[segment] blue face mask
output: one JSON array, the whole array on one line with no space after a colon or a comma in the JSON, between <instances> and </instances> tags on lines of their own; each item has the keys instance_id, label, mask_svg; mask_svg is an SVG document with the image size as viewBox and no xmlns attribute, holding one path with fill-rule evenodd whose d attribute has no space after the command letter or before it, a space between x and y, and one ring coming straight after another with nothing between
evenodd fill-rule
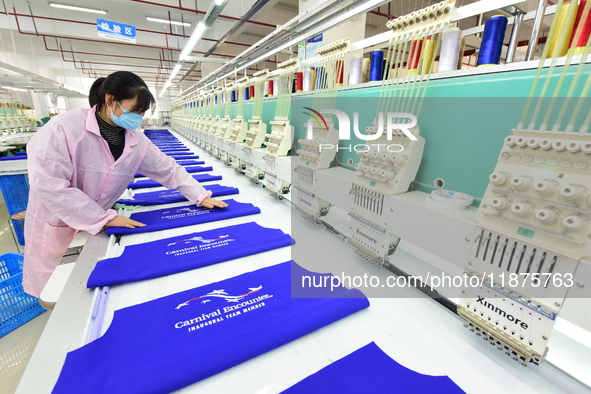
<instances>
[{"instance_id":1,"label":"blue face mask","mask_svg":"<svg viewBox=\"0 0 591 394\"><path fill-rule=\"evenodd\" d=\"M119 102L119 104L123 111L122 115L118 117L112 112L110 116L112 120L116 125L125 129L134 130L138 128L141 124L143 120L144 116L143 115L134 113L128 110L122 108Z\"/></svg>"}]
</instances>

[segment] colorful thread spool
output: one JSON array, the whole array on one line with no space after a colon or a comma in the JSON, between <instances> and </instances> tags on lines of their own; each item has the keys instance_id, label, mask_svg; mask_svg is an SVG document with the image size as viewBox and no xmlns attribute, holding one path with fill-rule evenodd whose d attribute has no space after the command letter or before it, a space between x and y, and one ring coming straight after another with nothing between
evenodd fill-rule
<instances>
[{"instance_id":1,"label":"colorful thread spool","mask_svg":"<svg viewBox=\"0 0 591 394\"><path fill-rule=\"evenodd\" d=\"M342 60L336 60L335 65L336 77L335 82L336 86L343 86L344 82L344 61Z\"/></svg>"},{"instance_id":2,"label":"colorful thread spool","mask_svg":"<svg viewBox=\"0 0 591 394\"><path fill-rule=\"evenodd\" d=\"M460 41L460 43L458 55L458 62L457 69L462 69L462 65L463 61L465 46L465 38L462 34Z\"/></svg>"},{"instance_id":3,"label":"colorful thread spool","mask_svg":"<svg viewBox=\"0 0 591 394\"><path fill-rule=\"evenodd\" d=\"M507 18L503 15L495 15L488 20L485 25L478 59L477 66L482 66L499 64L501 55L503 42L505 35L506 28L508 23Z\"/></svg>"},{"instance_id":4,"label":"colorful thread spool","mask_svg":"<svg viewBox=\"0 0 591 394\"><path fill-rule=\"evenodd\" d=\"M362 67L363 59L361 55L354 55L350 62L350 66L349 85L355 85L361 83L362 79Z\"/></svg>"},{"instance_id":5,"label":"colorful thread spool","mask_svg":"<svg viewBox=\"0 0 591 394\"><path fill-rule=\"evenodd\" d=\"M571 38L569 47L571 48L573 55L582 55L591 34L591 3L587 0L581 0L579 6L575 24L575 28Z\"/></svg>"},{"instance_id":6,"label":"colorful thread spool","mask_svg":"<svg viewBox=\"0 0 591 394\"><path fill-rule=\"evenodd\" d=\"M562 5L557 16L558 19L554 30L552 30L551 34L548 38L548 49L547 56L548 58L565 56L568 51L568 47L570 42L573 29L575 25L578 5L575 1L565 0Z\"/></svg>"},{"instance_id":7,"label":"colorful thread spool","mask_svg":"<svg viewBox=\"0 0 591 394\"><path fill-rule=\"evenodd\" d=\"M236 101L236 92L237 91L233 90L231 92L231 101L234 102Z\"/></svg>"},{"instance_id":8,"label":"colorful thread spool","mask_svg":"<svg viewBox=\"0 0 591 394\"><path fill-rule=\"evenodd\" d=\"M303 77L303 92L307 92L312 90L312 70L307 68L304 72Z\"/></svg>"},{"instance_id":9,"label":"colorful thread spool","mask_svg":"<svg viewBox=\"0 0 591 394\"><path fill-rule=\"evenodd\" d=\"M369 81L369 77L371 61L370 58L364 58L362 62L362 83L365 83Z\"/></svg>"},{"instance_id":10,"label":"colorful thread spool","mask_svg":"<svg viewBox=\"0 0 591 394\"><path fill-rule=\"evenodd\" d=\"M269 93L269 81L265 81L264 84L264 97L268 97Z\"/></svg>"},{"instance_id":11,"label":"colorful thread spool","mask_svg":"<svg viewBox=\"0 0 591 394\"><path fill-rule=\"evenodd\" d=\"M326 83L326 69L323 67L317 67L316 70L316 80L315 89L317 90L326 88L327 84Z\"/></svg>"},{"instance_id":12,"label":"colorful thread spool","mask_svg":"<svg viewBox=\"0 0 591 394\"><path fill-rule=\"evenodd\" d=\"M252 84L249 88L250 94L250 98L254 98L255 96L255 86L253 85Z\"/></svg>"},{"instance_id":13,"label":"colorful thread spool","mask_svg":"<svg viewBox=\"0 0 591 394\"><path fill-rule=\"evenodd\" d=\"M371 53L371 60L369 76L369 81L378 81L382 79L383 65L384 53L380 50L376 50Z\"/></svg>"},{"instance_id":14,"label":"colorful thread spool","mask_svg":"<svg viewBox=\"0 0 591 394\"><path fill-rule=\"evenodd\" d=\"M247 85L244 90L244 98L245 100L249 100L250 98L250 89Z\"/></svg>"},{"instance_id":15,"label":"colorful thread spool","mask_svg":"<svg viewBox=\"0 0 591 394\"><path fill-rule=\"evenodd\" d=\"M296 73L296 92L302 92L303 90L303 71L302 73L301 71Z\"/></svg>"},{"instance_id":16,"label":"colorful thread spool","mask_svg":"<svg viewBox=\"0 0 591 394\"><path fill-rule=\"evenodd\" d=\"M421 57L423 46L423 38L417 38L412 41L411 50L408 62L408 76L416 76L419 72L418 68Z\"/></svg>"},{"instance_id":17,"label":"colorful thread spool","mask_svg":"<svg viewBox=\"0 0 591 394\"><path fill-rule=\"evenodd\" d=\"M274 81L275 80L271 79L267 82L269 82L268 87L269 96L273 96L274 94Z\"/></svg>"},{"instance_id":18,"label":"colorful thread spool","mask_svg":"<svg viewBox=\"0 0 591 394\"><path fill-rule=\"evenodd\" d=\"M421 74L427 74L431 71L431 67L433 60L435 51L436 43L432 36L428 35L424 41L421 56L422 63L421 70Z\"/></svg>"},{"instance_id":19,"label":"colorful thread spool","mask_svg":"<svg viewBox=\"0 0 591 394\"><path fill-rule=\"evenodd\" d=\"M441 72L456 70L457 68L459 48L461 39L461 30L455 26L444 31L442 36L440 56L438 67L438 71Z\"/></svg>"}]
</instances>

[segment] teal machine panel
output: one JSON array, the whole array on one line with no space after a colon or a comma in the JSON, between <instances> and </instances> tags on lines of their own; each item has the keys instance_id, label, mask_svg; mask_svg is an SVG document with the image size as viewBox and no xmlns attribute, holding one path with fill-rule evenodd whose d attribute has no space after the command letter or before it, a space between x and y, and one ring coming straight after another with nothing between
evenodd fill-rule
<instances>
[{"instance_id":1,"label":"teal machine panel","mask_svg":"<svg viewBox=\"0 0 591 394\"><path fill-rule=\"evenodd\" d=\"M538 69L526 69L471 75L460 75L430 80L418 119L421 132L426 141L422 162L413 189L429 192L434 189L434 181L440 177L445 183L444 188L463 192L474 196L477 202L484 194L490 173L494 170L504 139L519 122ZM364 84L357 87L345 87L338 92L336 108L348 114L359 113L359 127L362 131L375 119L377 99L380 95L381 86ZM305 136L306 130L303 124L310 119L303 107L313 106L313 92L293 94L290 120L295 129L294 145ZM359 155L346 149L351 145L366 143L352 135L351 141L341 141L336 164L353 170ZM276 99L272 97L264 100L262 119L267 124L274 118ZM562 97L572 83L575 73L579 68L575 65L570 65L561 93ZM591 63L582 67L581 76L573 97L578 97L581 93L583 82L591 71ZM553 93L563 67L556 67L551 76L548 92ZM539 95L542 86L548 77L548 68L542 72L535 96ZM244 117L250 119L253 109L253 100L245 102ZM546 99L544 104L547 108L550 99ZM561 101L555 107L562 108Z\"/></svg>"}]
</instances>

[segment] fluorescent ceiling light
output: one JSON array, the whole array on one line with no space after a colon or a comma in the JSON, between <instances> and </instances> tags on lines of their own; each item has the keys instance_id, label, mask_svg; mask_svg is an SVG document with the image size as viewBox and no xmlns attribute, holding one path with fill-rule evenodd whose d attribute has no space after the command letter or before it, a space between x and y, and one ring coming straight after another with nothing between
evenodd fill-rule
<instances>
[{"instance_id":1,"label":"fluorescent ceiling light","mask_svg":"<svg viewBox=\"0 0 591 394\"><path fill-rule=\"evenodd\" d=\"M204 33L207 29L206 25L201 21L196 25L196 26L188 41L184 47L179 57L179 61L184 61L186 57L190 55L197 44L202 37L203 37Z\"/></svg>"},{"instance_id":2,"label":"fluorescent ceiling light","mask_svg":"<svg viewBox=\"0 0 591 394\"><path fill-rule=\"evenodd\" d=\"M48 4L52 7L59 8L72 10L85 12L103 14L107 14L107 12L103 10L93 9L74 6L54 3L50 3Z\"/></svg>"},{"instance_id":3,"label":"fluorescent ceiling light","mask_svg":"<svg viewBox=\"0 0 591 394\"><path fill-rule=\"evenodd\" d=\"M170 75L169 80L170 81L172 81L177 74L180 70L182 66L180 63L177 63L174 67Z\"/></svg>"},{"instance_id":4,"label":"fluorescent ceiling light","mask_svg":"<svg viewBox=\"0 0 591 394\"><path fill-rule=\"evenodd\" d=\"M3 72L6 72L13 75L22 75L22 74L5 68L0 67L0 70L3 70Z\"/></svg>"},{"instance_id":5,"label":"fluorescent ceiling light","mask_svg":"<svg viewBox=\"0 0 591 394\"><path fill-rule=\"evenodd\" d=\"M171 81L170 79L166 81L163 87L159 96L159 97L163 97L166 90L167 90L171 83Z\"/></svg>"},{"instance_id":6,"label":"fluorescent ceiling light","mask_svg":"<svg viewBox=\"0 0 591 394\"><path fill-rule=\"evenodd\" d=\"M3 89L5 89L17 91L23 91L23 92L27 91L26 89L14 88L16 87L8 86L2 86Z\"/></svg>"},{"instance_id":7,"label":"fluorescent ceiling light","mask_svg":"<svg viewBox=\"0 0 591 394\"><path fill-rule=\"evenodd\" d=\"M162 23L176 25L189 27L192 24L188 23L175 21L171 21L163 19L154 18L150 17L146 17L147 20L149 21Z\"/></svg>"},{"instance_id":8,"label":"fluorescent ceiling light","mask_svg":"<svg viewBox=\"0 0 591 394\"><path fill-rule=\"evenodd\" d=\"M215 0L215 2L216 6L220 6L227 2L229 0Z\"/></svg>"}]
</instances>

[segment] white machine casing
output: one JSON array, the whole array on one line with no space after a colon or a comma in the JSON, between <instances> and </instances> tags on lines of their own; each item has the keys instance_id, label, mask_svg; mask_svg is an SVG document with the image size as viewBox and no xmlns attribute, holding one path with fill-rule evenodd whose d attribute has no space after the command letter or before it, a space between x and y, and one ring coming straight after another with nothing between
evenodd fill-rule
<instances>
[{"instance_id":1,"label":"white machine casing","mask_svg":"<svg viewBox=\"0 0 591 394\"><path fill-rule=\"evenodd\" d=\"M296 151L298 155L298 165L294 168L293 179L293 191L295 198L296 208L307 218L314 222L318 221L320 217L327 214L331 204L316 197L315 176L315 172L329 167L336 154L336 148L338 145L338 130L334 129L333 122L328 121L328 130L310 121L303 127L312 127L312 139L305 138L297 140L303 147ZM327 145L326 149L320 149L321 144ZM329 144L333 148L328 148Z\"/></svg>"},{"instance_id":2,"label":"white machine casing","mask_svg":"<svg viewBox=\"0 0 591 394\"><path fill-rule=\"evenodd\" d=\"M262 119L259 117L254 117L247 121L249 126L245 133L245 145L250 148L260 148L265 138L267 129L267 124L262 122Z\"/></svg>"},{"instance_id":3,"label":"white machine casing","mask_svg":"<svg viewBox=\"0 0 591 394\"><path fill-rule=\"evenodd\" d=\"M484 277L492 273L492 279L488 284L488 297L494 297L495 309L502 300L501 310L508 311L509 306L518 305L523 314L511 313L512 317L526 319L528 330L514 331L503 327L511 327L503 314L488 316L477 303L478 298L466 288L466 297L461 299L460 313L474 329L485 334L493 342L498 342L501 349L508 348L507 354L525 365L529 362L539 364L546 352L546 345L552 331L556 316L564 302L569 288L555 285L555 279L573 277L580 259L591 254L591 197L589 191L591 136L586 134L513 130L513 134L505 138L503 147L476 216L479 225L466 270L466 274ZM518 276L520 287L511 286L507 275ZM545 286L540 286L535 279L528 279L530 275L538 276Z\"/></svg>"},{"instance_id":4,"label":"white machine casing","mask_svg":"<svg viewBox=\"0 0 591 394\"><path fill-rule=\"evenodd\" d=\"M511 236L521 237L535 245L549 246L555 251L578 260L584 256L591 256L591 173L591 134L535 132L530 132L523 130L514 130L514 134L506 138L495 169L477 214L477 220L482 226L501 231Z\"/></svg>"},{"instance_id":5,"label":"white machine casing","mask_svg":"<svg viewBox=\"0 0 591 394\"><path fill-rule=\"evenodd\" d=\"M273 156L285 156L291 148L293 140L294 127L290 125L288 119L279 119L276 117L271 123L272 126L271 133L266 135L267 140L263 143L267 148L266 153Z\"/></svg>"},{"instance_id":6,"label":"white machine casing","mask_svg":"<svg viewBox=\"0 0 591 394\"><path fill-rule=\"evenodd\" d=\"M381 192L389 195L407 192L410 185L415 178L421 162L425 141L419 134L418 125L409 130L418 140L412 140L401 131L392 132L392 139L388 141L385 135L374 141L369 141L363 151L359 151L360 161L356 166L355 183ZM369 134L374 134L377 129L377 121L373 126L366 128ZM399 152L394 152L400 150L400 145L404 148Z\"/></svg>"}]
</instances>

